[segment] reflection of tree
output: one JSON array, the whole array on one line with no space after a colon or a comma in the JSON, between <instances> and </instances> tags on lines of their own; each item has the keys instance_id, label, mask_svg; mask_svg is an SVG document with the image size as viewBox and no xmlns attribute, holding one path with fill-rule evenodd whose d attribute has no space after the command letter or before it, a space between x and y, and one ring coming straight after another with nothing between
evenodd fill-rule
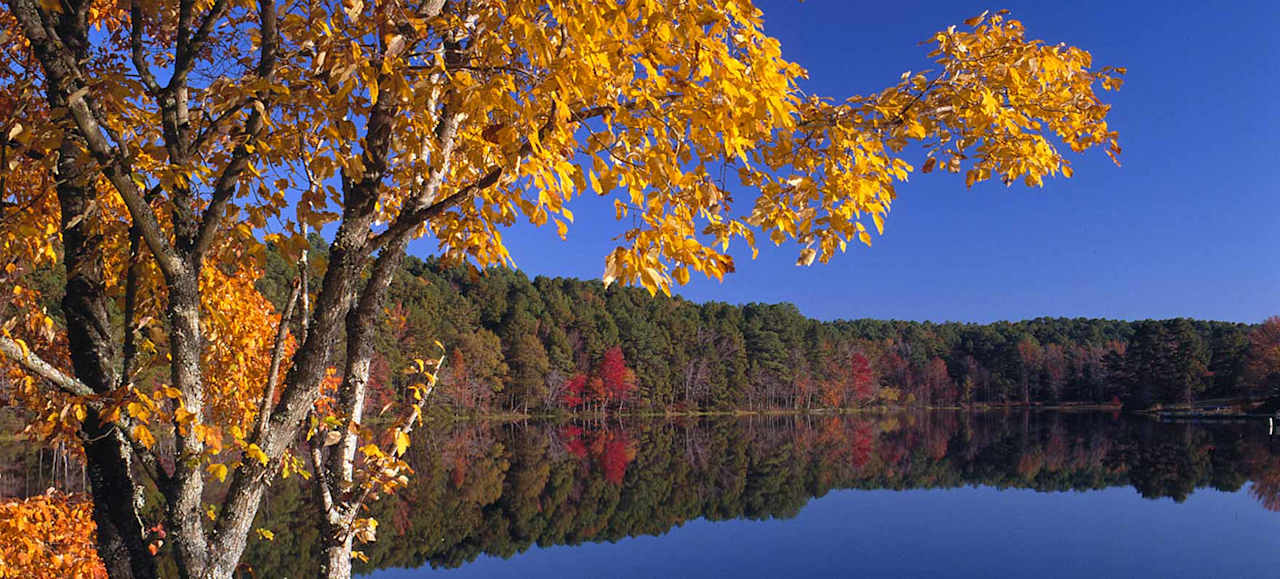
<instances>
[{"instance_id":1,"label":"reflection of tree","mask_svg":"<svg viewBox=\"0 0 1280 579\"><path fill-rule=\"evenodd\" d=\"M1267 509L1271 511L1280 511L1280 463L1275 454L1275 444L1250 446L1245 450L1244 461L1252 467L1252 483L1249 493L1255 498Z\"/></svg>"},{"instance_id":2,"label":"reflection of tree","mask_svg":"<svg viewBox=\"0 0 1280 579\"><path fill-rule=\"evenodd\" d=\"M1124 462L1128 469L1130 481L1136 490L1146 498L1170 497L1177 502L1183 502L1196 487L1209 484L1210 454L1213 450L1213 441L1207 436L1208 431L1184 425L1165 426L1157 430L1158 424L1144 422L1137 430L1136 435L1122 452Z\"/></svg>"},{"instance_id":3,"label":"reflection of tree","mask_svg":"<svg viewBox=\"0 0 1280 579\"><path fill-rule=\"evenodd\" d=\"M1276 469L1272 469L1259 479L1255 480L1250 490L1250 494L1255 498L1267 509L1271 511L1280 511L1280 473Z\"/></svg>"},{"instance_id":4,"label":"reflection of tree","mask_svg":"<svg viewBox=\"0 0 1280 579\"><path fill-rule=\"evenodd\" d=\"M565 442L565 451L583 460L590 460L599 467L607 481L616 485L621 485L628 465L636 453L635 447L626 432L621 430L597 429L587 429L574 425L562 427L560 433Z\"/></svg>"},{"instance_id":5,"label":"reflection of tree","mask_svg":"<svg viewBox=\"0 0 1280 579\"><path fill-rule=\"evenodd\" d=\"M910 414L732 418L676 421L586 422L579 424L460 424L423 432L411 448L409 460L416 472L415 483L376 505L373 515L388 523L378 541L364 546L372 567L459 566L484 553L506 557L538 545L567 545L662 533L691 519L782 518L794 516L811 498L835 489L951 488L974 485L1047 491L1085 490L1130 484L1145 497L1183 500L1199 486L1233 490L1252 480L1251 492L1267 509L1280 507L1280 458L1268 439L1250 425L1194 426L1161 424L1098 413L927 413ZM288 479L258 523L276 533L275 543L249 546L258 576L304 575L315 558L316 533L308 521L307 493Z\"/></svg>"}]
</instances>

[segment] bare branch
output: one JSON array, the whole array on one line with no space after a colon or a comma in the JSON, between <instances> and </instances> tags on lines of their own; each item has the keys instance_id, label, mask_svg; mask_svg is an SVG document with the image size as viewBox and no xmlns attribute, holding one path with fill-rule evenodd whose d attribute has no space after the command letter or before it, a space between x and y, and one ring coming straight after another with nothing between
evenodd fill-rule
<instances>
[{"instance_id":1,"label":"bare branch","mask_svg":"<svg viewBox=\"0 0 1280 579\"><path fill-rule=\"evenodd\" d=\"M249 143L260 134L265 124L266 108L270 103L269 91L263 90L252 100L253 108L244 127L245 140L236 147L228 164L215 182L210 202L201 219L193 250L192 260L197 264L212 243L217 229L223 219L226 208L235 191L239 179L249 164ZM279 39L276 6L273 0L261 0L259 9L260 31L261 36L259 62L256 75L265 80L270 80L275 68Z\"/></svg>"},{"instance_id":2,"label":"bare branch","mask_svg":"<svg viewBox=\"0 0 1280 579\"><path fill-rule=\"evenodd\" d=\"M254 434L255 439L261 437L268 427L274 397L279 381L279 373L283 358L285 341L288 333L288 325L296 305L300 299L301 289L301 279L295 279L292 289L279 323L273 346L268 378L259 407L258 433Z\"/></svg>"},{"instance_id":3,"label":"bare branch","mask_svg":"<svg viewBox=\"0 0 1280 579\"><path fill-rule=\"evenodd\" d=\"M174 71L166 90L171 93L186 85L186 79L194 66L195 60L208 38L217 20L221 18L228 5L227 0L216 0L193 34L190 29L194 17L192 11L197 3L193 0L183 0L179 7L178 31L176 41Z\"/></svg>"},{"instance_id":4,"label":"bare branch","mask_svg":"<svg viewBox=\"0 0 1280 579\"><path fill-rule=\"evenodd\" d=\"M143 16L139 0L132 0L130 8L130 22L131 26L130 37L132 63L148 93L154 98L158 95L161 89L145 58L143 39Z\"/></svg>"}]
</instances>

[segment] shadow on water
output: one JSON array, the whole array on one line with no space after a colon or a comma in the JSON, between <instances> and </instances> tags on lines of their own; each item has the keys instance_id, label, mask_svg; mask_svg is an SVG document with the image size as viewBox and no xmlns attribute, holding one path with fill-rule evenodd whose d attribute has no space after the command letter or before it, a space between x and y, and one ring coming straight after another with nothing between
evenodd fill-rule
<instances>
[{"instance_id":1,"label":"shadow on water","mask_svg":"<svg viewBox=\"0 0 1280 579\"><path fill-rule=\"evenodd\" d=\"M885 415L789 416L551 424L463 424L424 433L411 448L410 459L416 473L410 486L377 503L371 514L380 521L377 541L360 547L370 561L356 567L365 572L384 567L457 567L483 554L506 558L536 546L569 545L661 534L690 520L793 518L809 501L837 489L940 489L972 486L1043 491L1084 491L1130 485L1146 498L1182 502L1199 487L1238 492L1251 482L1248 492L1265 508L1280 511L1280 439L1271 439L1257 423L1216 425L1168 424L1107 413L1002 412L923 412ZM321 559L306 489L291 479L276 487L274 500L261 513L259 525L275 530L276 541L252 544L247 559L262 576L308 576Z\"/></svg>"},{"instance_id":2,"label":"shadow on water","mask_svg":"<svg viewBox=\"0 0 1280 579\"><path fill-rule=\"evenodd\" d=\"M458 567L485 555L507 558L536 546L573 545L664 533L690 520L789 519L810 501L838 489L945 489L974 486L1042 491L1088 491L1129 485L1145 498L1183 501L1200 488L1249 493L1261 508L1280 511L1280 437L1268 437L1265 424L1171 424L1101 412L934 412L829 416L768 416L560 423L465 423L416 432L408 459L415 471L410 485L377 502L369 513L379 521L378 540L360 547L369 562L356 564L360 572L389 567ZM274 531L275 541L251 541L245 560L257 577L314 576L321 560L318 531L306 484L296 477L277 482L255 525ZM74 485L78 470L5 443L5 467L0 477L5 493L41 492L55 475Z\"/></svg>"}]
</instances>

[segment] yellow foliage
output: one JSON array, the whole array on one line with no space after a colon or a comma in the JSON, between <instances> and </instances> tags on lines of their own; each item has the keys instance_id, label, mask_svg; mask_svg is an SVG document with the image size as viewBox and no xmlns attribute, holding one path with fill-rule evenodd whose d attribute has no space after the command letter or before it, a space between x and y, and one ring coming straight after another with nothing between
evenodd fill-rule
<instances>
[{"instance_id":1,"label":"yellow foliage","mask_svg":"<svg viewBox=\"0 0 1280 579\"><path fill-rule=\"evenodd\" d=\"M566 203L587 191L616 198L620 217L632 221L607 259L604 277L664 291L693 271L718 279L736 267L726 251L734 240L754 247L757 232L774 242L796 241L823 263L852 241L871 242L863 217L880 224L914 165L899 155L911 141L924 145L923 169L963 173L969 185L991 178L1034 185L1071 167L1054 142L1076 151L1104 144L1112 156L1120 150L1095 90L1118 89L1123 68L1093 68L1089 52L1027 38L1022 23L1001 12L977 17L931 36L936 70L903 74L898 83L877 93L840 100L804 95L796 84L806 70L782 57L780 43L763 30L763 14L748 0L605 4L590 0L514 0L457 4L428 20L363 4L322 3L309 11L284 10L279 30L287 49L269 85L251 75L193 87L210 118L248 114L242 105L256 91L269 89L276 104L270 128L247 146L253 153L227 233L250 243L257 230L278 222L271 239L296 252L306 245L302 234L335 219L341 210L336 176L361 174L368 160L361 153L361 124L378 105L396 107L392 158L378 210L389 223L430 178L442 184L429 201L466 197L431 216L417 233L431 235L448 256L468 256L481 264L511 262L499 230L522 217L537 225L554 223L563 237L574 217ZM138 133L139 144L160 142L158 113L134 81L110 82L120 68L95 85L95 98L117 114L108 120ZM209 183L236 142L229 136L208 141L208 155L187 167L168 164L155 146L139 146L135 169L159 185ZM50 210L20 221L27 236L4 235L0 243L21 244L27 262L49 261ZM8 124L30 148L51 147L56 136L29 111ZM216 60L252 70L258 57L247 43L221 42ZM125 26L127 6L102 5L103 26ZM229 38L257 25L249 13L227 15ZM444 45L447 38L459 39L467 64L450 64ZM731 184L760 192L753 202L734 203ZM17 170L11 179L48 180L47 172ZM50 209L47 182L28 189ZM457 123L453 139L444 142L439 132L452 120ZM381 44L368 44L370 29L385 30ZM315 9L347 17L315 20ZM129 54L122 43L108 60ZM119 202L111 199L111 215L120 216Z\"/></svg>"},{"instance_id":2,"label":"yellow foliage","mask_svg":"<svg viewBox=\"0 0 1280 579\"><path fill-rule=\"evenodd\" d=\"M389 162L376 207L384 223L410 207L448 200L415 231L435 239L445 254L487 264L511 262L499 230L522 217L535 224L553 223L563 237L575 218L567 202L586 191L615 198L618 219L629 221L606 260L603 277L666 292L696 272L718 280L737 267L727 251L736 242L754 249L758 237L801 245L800 265L826 261L853 241L870 244L869 218L877 231L914 165L902 156L909 142L923 146L922 170L964 173L968 186L991 178L1034 185L1072 168L1055 143L1077 151L1104 144L1112 156L1119 150L1096 89L1117 89L1123 68L1093 68L1090 53L1074 47L1029 39L1021 22L996 12L932 35L934 71L903 74L899 82L877 93L840 100L804 95L796 84L807 72L784 58L778 41L764 32L762 13L748 0L606 3L587 0L452 3L434 18L334 2L282 9L278 27L284 49L271 79L222 76L189 89L203 111L196 124L242 119L254 109L244 104L266 90L274 103L268 127L248 143L214 125L191 162L176 164L167 159L159 109L128 71L128 6L105 2L93 8L104 50L95 56L92 95L111 129L130 138L135 179L154 188L161 227L168 227L181 190L206 191L238 145L250 155L219 240L201 279L211 424L247 423L256 411L275 322L272 310L252 289L257 248L265 237L296 255L306 244L305 236L341 214L339 176L364 174L362 123L379 107L395 107ZM12 273L0 274L0 289L21 289L23 272L56 263L58 222L50 166L60 133L38 91L25 90L31 55L22 43L0 63L0 127L20 145L7 153L5 200L29 209L0 223L0 254L14 256ZM258 24L252 10L229 12L215 29L226 38L212 55L218 66L254 70L258 56L250 41ZM104 179L95 223L109 244L107 271L126 268L129 213ZM164 362L163 336L151 341L147 330L161 326L162 283L154 262L143 260L148 272L139 288L145 321L138 330L157 365ZM59 340L26 293L0 292L22 303L24 335L47 334L40 348ZM759 192L752 201L735 200L729 190L738 186ZM8 37L23 37L8 17L0 25ZM466 63L450 61L449 43L458 44ZM429 200L412 197L429 184L439 185ZM381 43L368 43L368 30L383 30ZM163 53L147 56L163 66L174 57ZM110 274L111 291L120 292L120 276Z\"/></svg>"},{"instance_id":3,"label":"yellow foliage","mask_svg":"<svg viewBox=\"0 0 1280 579\"><path fill-rule=\"evenodd\" d=\"M962 173L968 186L991 179L1034 186L1073 169L1064 152L1102 147L1114 158L1120 149L1098 92L1119 88L1124 69L1094 66L1088 51L1028 38L1022 24L1002 12L978 16L930 37L934 70L903 74L895 84L873 94L837 99L807 95L796 84L807 75L763 29L763 15L750 0L603 2L595 0L482 0L446 3L437 15L414 2L391 9L377 3L334 0L275 5L279 46L268 74L259 51L264 32L255 3L235 2L210 20L211 41L193 54L179 55L167 46L178 32L170 5L142 5L144 42L133 52L130 4L99 0L89 6L90 46L73 76L89 82L68 100L83 99L114 160L98 149L89 172L90 209L64 224L54 187L60 148L70 131L85 135L87 122L50 107L43 67L9 9L0 13L0 123L0 334L70 375L67 336L45 309L34 274L63 265L61 234L74 225L99 237L104 293L123 312L127 286L136 290L135 317L122 332L137 345L136 362L112 392L79 398L51 390L7 360L0 361L4 394L39 417L28 428L34 435L70 438L94 412L125 425L136 443L152 448L158 438L184 433L213 478L224 479L223 444L265 464L267 454L247 441L261 408L280 314L255 290L265 241L298 258L310 244L305 236L355 210L343 204L357 181L371 187L370 219L341 225L356 228L356 275L379 249L399 250L393 231L434 239L444 256L485 265L512 262L500 230L522 219L570 236L573 197L587 193L610 197L621 232L604 262L603 278L665 292L699 274L719 280L737 268L729 250L739 245L756 253L757 238L798 244L798 265L826 262L853 243L870 244L911 171ZM199 281L199 379L170 379L169 287L187 287ZM408 434L419 408L406 420L364 447L365 484L387 491L404 482ZM202 267L183 286L170 284L184 269L154 254L206 219L215 226L207 251L182 253ZM151 69L172 71L184 56L195 60L180 92L159 99ZM322 396L314 424L354 424ZM159 229L131 256L130 232L141 224ZM416 401L430 395L434 370L418 362L426 383L411 389ZM286 331L281 372L287 372L296 345ZM288 456L281 463L285 473L304 471ZM321 384L331 392L342 377L330 374ZM175 126L169 98L187 118Z\"/></svg>"}]
</instances>

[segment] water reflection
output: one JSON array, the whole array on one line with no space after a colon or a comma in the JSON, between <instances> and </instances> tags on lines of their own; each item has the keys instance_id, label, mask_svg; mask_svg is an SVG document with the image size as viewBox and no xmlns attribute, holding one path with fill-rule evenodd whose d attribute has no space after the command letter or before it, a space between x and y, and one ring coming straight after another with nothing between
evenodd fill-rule
<instances>
[{"instance_id":1,"label":"water reflection","mask_svg":"<svg viewBox=\"0 0 1280 579\"><path fill-rule=\"evenodd\" d=\"M427 432L411 447L410 460L417 473L412 484L374 506L373 515L381 521L378 540L361 548L370 561L357 567L364 572L382 568L459 567L483 555L507 558L531 548L617 541L627 537L660 535L689 521L792 519L810 501L837 489L945 489L975 486L1036 491L1082 491L1131 486L1144 497L1184 501L1197 489L1208 487L1234 493L1247 487L1255 511L1280 509L1280 446L1257 424L1165 424L1102 413L929 413L914 414L732 418L511 424L491 423L463 424ZM247 558L259 576L310 576L320 560L306 487L283 480L256 525L275 530L276 541L251 543Z\"/></svg>"}]
</instances>

